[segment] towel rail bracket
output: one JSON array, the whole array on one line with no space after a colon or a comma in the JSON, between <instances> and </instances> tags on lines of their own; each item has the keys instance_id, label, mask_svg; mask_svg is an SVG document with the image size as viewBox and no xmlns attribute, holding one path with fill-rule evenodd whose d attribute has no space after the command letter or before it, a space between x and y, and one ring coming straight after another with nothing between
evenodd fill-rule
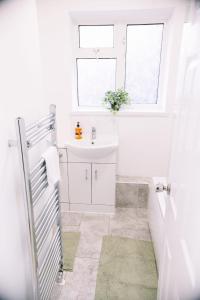
<instances>
[{"instance_id":1,"label":"towel rail bracket","mask_svg":"<svg viewBox=\"0 0 200 300\"><path fill-rule=\"evenodd\" d=\"M17 140L13 140L12 139L8 140L8 147L12 148L10 147L16 147L17 145Z\"/></svg>"}]
</instances>

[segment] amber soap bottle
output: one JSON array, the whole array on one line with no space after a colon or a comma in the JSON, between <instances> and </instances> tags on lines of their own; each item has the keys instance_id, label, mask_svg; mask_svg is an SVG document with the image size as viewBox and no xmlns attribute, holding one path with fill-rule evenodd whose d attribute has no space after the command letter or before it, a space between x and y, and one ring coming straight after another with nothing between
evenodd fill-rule
<instances>
[{"instance_id":1,"label":"amber soap bottle","mask_svg":"<svg viewBox=\"0 0 200 300\"><path fill-rule=\"evenodd\" d=\"M80 122L77 122L77 124L75 128L75 139L79 139L77 140L82 139L82 128L80 126Z\"/></svg>"}]
</instances>

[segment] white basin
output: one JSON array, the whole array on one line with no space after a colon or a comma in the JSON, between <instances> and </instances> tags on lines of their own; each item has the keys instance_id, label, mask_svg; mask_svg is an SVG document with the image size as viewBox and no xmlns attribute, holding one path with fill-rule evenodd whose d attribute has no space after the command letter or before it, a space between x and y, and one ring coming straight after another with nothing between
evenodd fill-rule
<instances>
[{"instance_id":1,"label":"white basin","mask_svg":"<svg viewBox=\"0 0 200 300\"><path fill-rule=\"evenodd\" d=\"M93 159L102 158L107 156L114 152L118 147L118 141L116 140L110 139L97 139L92 142L91 140L74 140L76 139L69 141L66 145L67 148L75 155L84 158Z\"/></svg>"}]
</instances>

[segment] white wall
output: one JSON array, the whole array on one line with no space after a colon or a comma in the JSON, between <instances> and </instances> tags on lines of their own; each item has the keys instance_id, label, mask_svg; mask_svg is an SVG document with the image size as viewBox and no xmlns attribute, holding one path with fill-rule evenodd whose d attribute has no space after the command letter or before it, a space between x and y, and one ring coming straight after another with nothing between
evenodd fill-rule
<instances>
[{"instance_id":1,"label":"white wall","mask_svg":"<svg viewBox=\"0 0 200 300\"><path fill-rule=\"evenodd\" d=\"M37 13L38 17L40 46L44 78L45 94L46 100L57 105L57 116L58 120L57 124L58 128L58 140L62 144L69 132L70 121L69 116L69 112L71 105L71 86L72 70L71 63L72 65L71 54L72 51L71 46L71 28L70 19L62 2L62 1L49 0L45 1L36 0L37 4Z\"/></svg>"},{"instance_id":2,"label":"white wall","mask_svg":"<svg viewBox=\"0 0 200 300\"><path fill-rule=\"evenodd\" d=\"M118 174L126 176L166 176L168 172L168 165L170 152L172 120L171 113L173 104L176 81L177 60L179 53L179 44L184 16L185 5L185 1L160 0L156 1L132 1L128 0L122 1L107 0L67 1L61 1L49 0L47 1L38 1L39 28L42 54L47 96L53 102L57 104L59 112L59 142L62 146L73 132L75 123L79 120L85 132L89 131L92 124L96 124L98 135L102 132L108 132L112 126L112 121L108 116L102 115L89 115L71 114L72 100L72 52L71 54L72 44L70 35L71 27L70 20L68 12L93 11L121 11L126 10L155 8L162 9L173 9L173 15L170 21L168 41L168 53L166 59L166 76L164 84L165 97L167 101L167 109L168 115L163 115L135 114L118 118L119 137L120 141L118 167ZM69 123L69 116L72 121Z\"/></svg>"},{"instance_id":3,"label":"white wall","mask_svg":"<svg viewBox=\"0 0 200 300\"><path fill-rule=\"evenodd\" d=\"M16 147L12 148L8 148L8 139L15 139L15 118L21 116L25 118L27 122L39 117L47 112L48 105L43 98L40 55L38 39L36 9L34 0L20 0L6 1L0 1L0 102L1 106L0 111L0 182L0 285L0 299L14 299L25 300L30 299L31 284L30 279L30 262L27 247L27 224L25 223L24 206L24 201L22 193L22 184L20 175L18 155Z\"/></svg>"}]
</instances>

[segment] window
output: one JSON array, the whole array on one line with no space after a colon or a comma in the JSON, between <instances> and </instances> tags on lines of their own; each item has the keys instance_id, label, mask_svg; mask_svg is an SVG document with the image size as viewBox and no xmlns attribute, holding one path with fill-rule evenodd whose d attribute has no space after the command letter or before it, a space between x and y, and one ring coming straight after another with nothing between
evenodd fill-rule
<instances>
[{"instance_id":1,"label":"window","mask_svg":"<svg viewBox=\"0 0 200 300\"><path fill-rule=\"evenodd\" d=\"M157 107L160 102L159 95L159 83L161 59L162 42L164 23L156 24L130 24L102 25L79 25L77 28L77 35L75 49L76 73L76 91L77 107L81 109L85 107L98 109L102 107L102 103L106 91L120 88L124 88L128 92L131 99L130 110L140 107L147 109Z\"/></svg>"},{"instance_id":2,"label":"window","mask_svg":"<svg viewBox=\"0 0 200 300\"><path fill-rule=\"evenodd\" d=\"M115 77L116 59L77 59L77 66L78 98L78 102L79 106L87 106L91 107L92 106L101 107L102 103L102 98L103 100L106 90L115 90Z\"/></svg>"},{"instance_id":3,"label":"window","mask_svg":"<svg viewBox=\"0 0 200 300\"><path fill-rule=\"evenodd\" d=\"M161 52L162 38L163 24L154 24L150 25L127 25L127 41L126 64L126 81L125 88L129 94L131 99L133 103L140 104L156 104L158 99L158 94L159 76L160 66Z\"/></svg>"}]
</instances>

